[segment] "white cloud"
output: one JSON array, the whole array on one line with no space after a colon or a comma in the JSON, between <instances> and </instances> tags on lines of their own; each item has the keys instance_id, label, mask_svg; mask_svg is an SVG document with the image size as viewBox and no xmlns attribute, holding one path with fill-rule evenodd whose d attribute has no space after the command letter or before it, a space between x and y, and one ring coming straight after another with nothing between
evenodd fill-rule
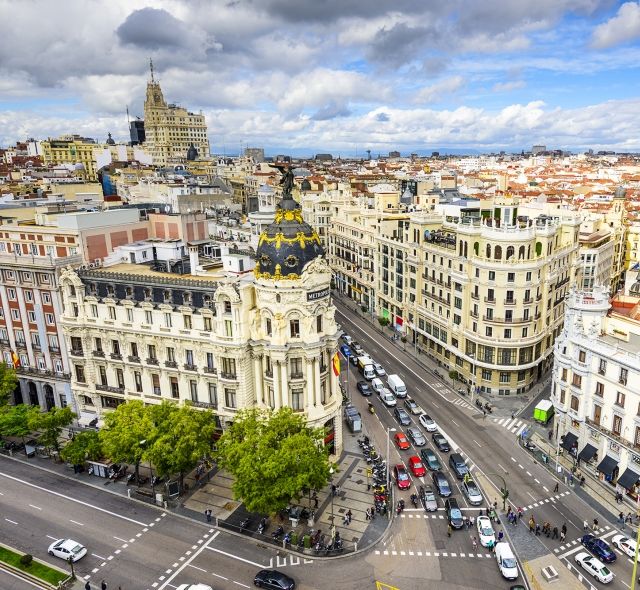
<instances>
[{"instance_id":1,"label":"white cloud","mask_svg":"<svg viewBox=\"0 0 640 590\"><path fill-rule=\"evenodd\" d=\"M621 5L616 15L607 21L597 26L593 32L592 41L592 45L597 48L606 48L640 38L640 3L636 2L627 2Z\"/></svg>"},{"instance_id":2,"label":"white cloud","mask_svg":"<svg viewBox=\"0 0 640 590\"><path fill-rule=\"evenodd\" d=\"M464 79L460 76L454 76L437 82L430 86L424 87L418 91L414 99L414 103L422 104L446 102L451 98L451 95L461 88L464 84Z\"/></svg>"},{"instance_id":3,"label":"white cloud","mask_svg":"<svg viewBox=\"0 0 640 590\"><path fill-rule=\"evenodd\" d=\"M510 91L522 88L526 86L525 82L521 80L517 80L511 81L497 83L492 86L492 91L497 92L510 92Z\"/></svg>"}]
</instances>

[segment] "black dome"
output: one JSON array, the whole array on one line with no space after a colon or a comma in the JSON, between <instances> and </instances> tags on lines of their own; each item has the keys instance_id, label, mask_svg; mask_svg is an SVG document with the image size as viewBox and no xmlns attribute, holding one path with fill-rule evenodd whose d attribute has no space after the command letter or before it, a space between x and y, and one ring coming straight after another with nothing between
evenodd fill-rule
<instances>
[{"instance_id":1,"label":"black dome","mask_svg":"<svg viewBox=\"0 0 640 590\"><path fill-rule=\"evenodd\" d=\"M254 271L256 278L279 279L299 279L306 264L317 257L323 256L324 252L317 232L307 223L303 219L299 206L289 195L285 195L276 211L275 221L266 228L260 236L256 254L256 266Z\"/></svg>"},{"instance_id":2,"label":"black dome","mask_svg":"<svg viewBox=\"0 0 640 590\"><path fill-rule=\"evenodd\" d=\"M305 178L301 183L301 190L306 191L310 191L312 188L310 183L308 179Z\"/></svg>"}]
</instances>

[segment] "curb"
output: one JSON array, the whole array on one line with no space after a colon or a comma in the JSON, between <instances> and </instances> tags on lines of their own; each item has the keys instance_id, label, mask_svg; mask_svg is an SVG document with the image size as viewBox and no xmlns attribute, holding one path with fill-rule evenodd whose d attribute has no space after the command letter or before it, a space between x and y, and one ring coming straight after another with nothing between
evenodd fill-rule
<instances>
[{"instance_id":1,"label":"curb","mask_svg":"<svg viewBox=\"0 0 640 590\"><path fill-rule=\"evenodd\" d=\"M0 569L8 572L40 588L47 589L56 589L61 586L55 586L46 581L23 570L17 568L5 562L0 562ZM55 565L49 563L32 556L34 561L53 570L55 570L67 576L65 580L62 582L63 588L71 579L71 575L67 571L60 568ZM19 553L25 556L25 553L13 547L0 542L0 546L15 553Z\"/></svg>"}]
</instances>

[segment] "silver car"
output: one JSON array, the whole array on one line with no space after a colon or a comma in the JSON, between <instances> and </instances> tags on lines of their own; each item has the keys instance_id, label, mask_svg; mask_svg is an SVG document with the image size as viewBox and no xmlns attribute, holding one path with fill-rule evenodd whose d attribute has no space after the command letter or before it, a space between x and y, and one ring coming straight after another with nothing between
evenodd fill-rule
<instances>
[{"instance_id":1,"label":"silver car","mask_svg":"<svg viewBox=\"0 0 640 590\"><path fill-rule=\"evenodd\" d=\"M421 500L426 511L429 512L438 510L438 504L436 496L431 486L427 486L422 489Z\"/></svg>"},{"instance_id":2,"label":"silver car","mask_svg":"<svg viewBox=\"0 0 640 590\"><path fill-rule=\"evenodd\" d=\"M374 370L376 374L377 377L382 377L386 375L386 372L384 368L378 363L374 363Z\"/></svg>"},{"instance_id":3,"label":"silver car","mask_svg":"<svg viewBox=\"0 0 640 590\"><path fill-rule=\"evenodd\" d=\"M421 431L416 427L409 427L406 432L409 438L410 438L414 445L418 446L418 447L426 445L426 440Z\"/></svg>"},{"instance_id":4,"label":"silver car","mask_svg":"<svg viewBox=\"0 0 640 590\"><path fill-rule=\"evenodd\" d=\"M467 497L470 504L473 505L478 505L482 504L484 500L482 495L479 489L476 484L473 480L468 480L463 482L462 487L463 491Z\"/></svg>"}]
</instances>

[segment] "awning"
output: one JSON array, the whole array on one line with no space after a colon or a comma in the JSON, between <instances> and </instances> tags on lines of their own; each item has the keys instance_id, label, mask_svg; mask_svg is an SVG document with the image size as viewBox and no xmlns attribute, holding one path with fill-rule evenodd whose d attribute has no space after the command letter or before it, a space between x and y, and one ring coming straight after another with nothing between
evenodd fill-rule
<instances>
[{"instance_id":1,"label":"awning","mask_svg":"<svg viewBox=\"0 0 640 590\"><path fill-rule=\"evenodd\" d=\"M627 468L623 474L618 478L617 483L618 484L626 489L631 491L637 482L638 483L640 480L640 474L639 474L631 469Z\"/></svg>"},{"instance_id":2,"label":"awning","mask_svg":"<svg viewBox=\"0 0 640 590\"><path fill-rule=\"evenodd\" d=\"M578 438L575 434L569 432L564 435L561 445L561 447L567 450L567 451L571 451L576 446Z\"/></svg>"},{"instance_id":3,"label":"awning","mask_svg":"<svg viewBox=\"0 0 640 590\"><path fill-rule=\"evenodd\" d=\"M613 458L607 455L599 464L597 467L597 471L601 472L606 476L611 477L615 468L617 467L618 462Z\"/></svg>"},{"instance_id":4,"label":"awning","mask_svg":"<svg viewBox=\"0 0 640 590\"><path fill-rule=\"evenodd\" d=\"M587 462L591 460L595 456L597 452L597 448L589 444L587 444L580 452L578 455L578 459Z\"/></svg>"}]
</instances>

